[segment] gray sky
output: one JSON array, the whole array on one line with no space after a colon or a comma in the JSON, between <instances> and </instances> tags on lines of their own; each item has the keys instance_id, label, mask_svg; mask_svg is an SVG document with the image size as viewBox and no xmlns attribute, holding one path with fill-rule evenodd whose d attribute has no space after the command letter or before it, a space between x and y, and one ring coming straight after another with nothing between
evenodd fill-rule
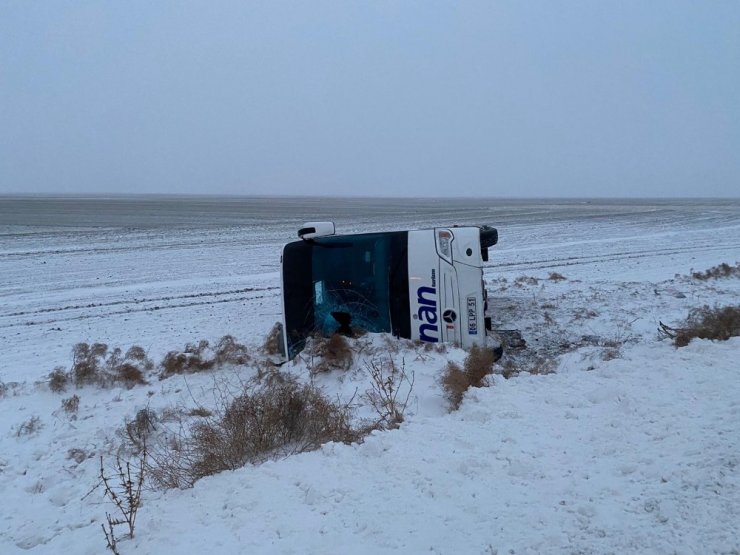
<instances>
[{"instance_id":1,"label":"gray sky","mask_svg":"<svg viewBox=\"0 0 740 555\"><path fill-rule=\"evenodd\" d=\"M0 6L0 193L170 193L536 196L740 196L740 1L416 2L134 1L29 2L4 0Z\"/></svg>"}]
</instances>

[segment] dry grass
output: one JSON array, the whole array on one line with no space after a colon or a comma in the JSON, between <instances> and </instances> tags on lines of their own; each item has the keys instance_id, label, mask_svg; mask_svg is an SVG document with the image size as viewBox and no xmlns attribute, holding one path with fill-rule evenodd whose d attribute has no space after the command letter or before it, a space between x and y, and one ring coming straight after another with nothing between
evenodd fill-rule
<instances>
[{"instance_id":1,"label":"dry grass","mask_svg":"<svg viewBox=\"0 0 740 555\"><path fill-rule=\"evenodd\" d=\"M49 387L52 392L59 393L65 391L68 384L69 378L67 373L63 367L57 366L49 375Z\"/></svg>"},{"instance_id":2,"label":"dry grass","mask_svg":"<svg viewBox=\"0 0 740 555\"><path fill-rule=\"evenodd\" d=\"M515 359L509 358L501 365L501 374L506 380L523 372L535 375L545 375L554 373L557 365L555 360L549 358L537 357L532 359L526 358Z\"/></svg>"},{"instance_id":3,"label":"dry grass","mask_svg":"<svg viewBox=\"0 0 740 555\"><path fill-rule=\"evenodd\" d=\"M407 374L403 359L400 365L395 363L391 355L387 359L379 357L367 361L366 366L371 378L371 386L364 396L378 415L377 428L388 429L398 428L404 420L404 414L408 405L413 389L415 378L414 372Z\"/></svg>"},{"instance_id":4,"label":"dry grass","mask_svg":"<svg viewBox=\"0 0 740 555\"><path fill-rule=\"evenodd\" d=\"M247 348L244 344L238 343L232 335L225 335L217 342L215 349L215 359L216 365L227 365L225 364L242 365L246 364L251 360Z\"/></svg>"},{"instance_id":5,"label":"dry grass","mask_svg":"<svg viewBox=\"0 0 740 555\"><path fill-rule=\"evenodd\" d=\"M43 426L43 424L38 416L33 416L28 419L19 425L18 429L16 431L16 437L30 436L37 433Z\"/></svg>"},{"instance_id":6,"label":"dry grass","mask_svg":"<svg viewBox=\"0 0 740 555\"><path fill-rule=\"evenodd\" d=\"M447 400L450 404L452 410L457 410L461 404L464 394L470 385L469 378L458 364L452 361L449 361L442 375L441 383Z\"/></svg>"},{"instance_id":7,"label":"dry grass","mask_svg":"<svg viewBox=\"0 0 740 555\"><path fill-rule=\"evenodd\" d=\"M152 369L153 365L146 355L144 349L138 346L133 346L124 353L118 347L110 351L105 343L95 343L91 345L84 343L78 343L73 347L72 354L73 360L71 370L67 371L62 367L56 367L49 375L49 386L52 392L60 392L65 391L68 384L72 383L77 387L88 385L96 385L100 387L106 387L114 383L119 383L129 388L135 385L147 383L144 377L146 372Z\"/></svg>"},{"instance_id":8,"label":"dry grass","mask_svg":"<svg viewBox=\"0 0 740 555\"><path fill-rule=\"evenodd\" d=\"M714 307L705 306L700 308L692 309L689 314L684 327L677 328L673 337L674 344L678 347L686 346L694 338L717 340L726 340L734 336L740 336L740 306Z\"/></svg>"},{"instance_id":9,"label":"dry grass","mask_svg":"<svg viewBox=\"0 0 740 555\"><path fill-rule=\"evenodd\" d=\"M215 366L215 359L207 351L209 348L209 342L205 340L201 340L198 344L188 343L182 352L175 351L171 351L166 354L161 364L162 370L159 376L159 380L164 379L176 374L190 374L209 370Z\"/></svg>"},{"instance_id":10,"label":"dry grass","mask_svg":"<svg viewBox=\"0 0 740 555\"><path fill-rule=\"evenodd\" d=\"M71 415L76 414L79 408L80 398L75 394L68 398L62 399L61 404L62 408L66 414Z\"/></svg>"},{"instance_id":11,"label":"dry grass","mask_svg":"<svg viewBox=\"0 0 740 555\"><path fill-rule=\"evenodd\" d=\"M262 349L266 355L277 356L282 354L283 347L282 342L282 324L278 323L275 323L268 333L265 339Z\"/></svg>"},{"instance_id":12,"label":"dry grass","mask_svg":"<svg viewBox=\"0 0 740 555\"><path fill-rule=\"evenodd\" d=\"M108 345L101 343L95 343L91 345L84 343L78 343L73 348L73 363L71 371L71 378L75 385L79 387L84 385L93 384L100 384L103 380L103 369L105 366L105 357L108 351Z\"/></svg>"},{"instance_id":13,"label":"dry grass","mask_svg":"<svg viewBox=\"0 0 740 555\"><path fill-rule=\"evenodd\" d=\"M459 408L465 393L469 387L481 387L485 377L493 371L494 354L492 350L474 345L469 351L462 368L457 364L451 361L447 365L443 373L441 381L447 400L454 411Z\"/></svg>"},{"instance_id":14,"label":"dry grass","mask_svg":"<svg viewBox=\"0 0 740 555\"><path fill-rule=\"evenodd\" d=\"M719 279L735 277L740 278L740 263L737 263L733 266L726 263L722 263L703 272L691 272L691 278L704 281L712 279Z\"/></svg>"},{"instance_id":15,"label":"dry grass","mask_svg":"<svg viewBox=\"0 0 740 555\"><path fill-rule=\"evenodd\" d=\"M74 460L78 465L85 461L88 457L87 451L80 448L72 448L67 451L67 459Z\"/></svg>"},{"instance_id":16,"label":"dry grass","mask_svg":"<svg viewBox=\"0 0 740 555\"><path fill-rule=\"evenodd\" d=\"M519 276L513 282L514 286L518 287L522 287L525 285L535 285L539 284L540 279L530 276Z\"/></svg>"},{"instance_id":17,"label":"dry grass","mask_svg":"<svg viewBox=\"0 0 740 555\"><path fill-rule=\"evenodd\" d=\"M182 352L171 351L166 354L161 364L162 369L159 375L160 381L176 374L191 374L210 370L215 367L228 364L243 365L251 360L246 346L237 342L230 334L221 338L215 346L211 347L207 340L202 340L197 343L188 343Z\"/></svg>"},{"instance_id":18,"label":"dry grass","mask_svg":"<svg viewBox=\"0 0 740 555\"><path fill-rule=\"evenodd\" d=\"M349 443L358 439L351 426L349 408L332 403L315 386L298 384L293 378L277 381L252 391L246 391L234 399L218 417L194 424L192 436L196 458L193 469L196 479L225 470L238 468L248 463L259 463L273 457L279 457L316 449L325 442L334 441Z\"/></svg>"},{"instance_id":19,"label":"dry grass","mask_svg":"<svg viewBox=\"0 0 740 555\"><path fill-rule=\"evenodd\" d=\"M191 416L204 418L212 416L213 412L203 407L197 407L192 409L188 412L188 416Z\"/></svg>"},{"instance_id":20,"label":"dry grass","mask_svg":"<svg viewBox=\"0 0 740 555\"><path fill-rule=\"evenodd\" d=\"M338 334L334 334L327 338L319 336L312 337L308 344L306 349L307 355L312 358L312 362L310 366L312 373L329 372L335 370L345 371L351 367L353 359L353 353L350 345L345 336Z\"/></svg>"},{"instance_id":21,"label":"dry grass","mask_svg":"<svg viewBox=\"0 0 740 555\"><path fill-rule=\"evenodd\" d=\"M128 362L124 362L115 368L114 380L122 383L129 389L135 385L139 385L146 384L147 382L144 377L144 372L138 367Z\"/></svg>"},{"instance_id":22,"label":"dry grass","mask_svg":"<svg viewBox=\"0 0 740 555\"><path fill-rule=\"evenodd\" d=\"M206 409L189 411L197 420L173 433L161 436L160 441L148 443L150 458L149 474L154 482L164 488L192 486L199 479L216 473L316 449L326 442L334 441L348 443L360 440L365 432L351 427L351 407L328 400L319 389L312 385L299 383L291 376L276 372L264 383L248 382L237 396L223 396L218 406L212 411Z\"/></svg>"},{"instance_id":23,"label":"dry grass","mask_svg":"<svg viewBox=\"0 0 740 555\"><path fill-rule=\"evenodd\" d=\"M128 420L124 422L124 426L120 433L123 437L125 445L129 451L138 454L142 452L145 448L148 440L151 435L157 428L158 417L156 413L148 407L138 410L133 419Z\"/></svg>"}]
</instances>

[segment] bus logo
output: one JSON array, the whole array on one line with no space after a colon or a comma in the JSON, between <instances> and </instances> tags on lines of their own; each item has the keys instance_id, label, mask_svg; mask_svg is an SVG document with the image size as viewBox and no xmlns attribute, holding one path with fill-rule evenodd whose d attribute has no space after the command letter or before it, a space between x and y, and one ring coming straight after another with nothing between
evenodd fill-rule
<instances>
[{"instance_id":1,"label":"bus logo","mask_svg":"<svg viewBox=\"0 0 740 555\"><path fill-rule=\"evenodd\" d=\"M432 286L423 286L418 288L417 293L417 301L419 306L417 316L422 323L419 327L419 337L421 341L435 343L439 341L438 328L438 321L436 287L436 272L432 269Z\"/></svg>"}]
</instances>

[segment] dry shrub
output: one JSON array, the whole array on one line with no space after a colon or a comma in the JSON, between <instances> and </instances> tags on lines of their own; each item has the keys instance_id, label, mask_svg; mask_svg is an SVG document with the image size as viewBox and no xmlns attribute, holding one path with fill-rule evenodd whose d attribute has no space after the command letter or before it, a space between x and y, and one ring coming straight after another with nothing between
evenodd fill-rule
<instances>
[{"instance_id":1,"label":"dry shrub","mask_svg":"<svg viewBox=\"0 0 740 555\"><path fill-rule=\"evenodd\" d=\"M265 339L263 346L263 350L267 355L276 356L281 355L283 351L283 332L282 323L276 322L269 331Z\"/></svg>"},{"instance_id":2,"label":"dry shrub","mask_svg":"<svg viewBox=\"0 0 740 555\"><path fill-rule=\"evenodd\" d=\"M217 366L228 364L242 365L248 363L250 359L246 346L237 342L232 336L226 335L221 338L213 349L207 340L202 340L197 343L187 343L183 352L171 351L166 354L161 364L162 369L159 376L160 380L176 374L189 374L207 371Z\"/></svg>"},{"instance_id":3,"label":"dry shrub","mask_svg":"<svg viewBox=\"0 0 740 555\"><path fill-rule=\"evenodd\" d=\"M146 384L145 373L153 368L153 364L142 347L135 345L128 349L124 355L121 355L122 351L117 348L110 353L106 362L107 369L109 377L115 382L123 383L129 389L136 385Z\"/></svg>"},{"instance_id":4,"label":"dry shrub","mask_svg":"<svg viewBox=\"0 0 740 555\"><path fill-rule=\"evenodd\" d=\"M102 343L95 343L91 345L84 343L78 343L73 348L73 362L70 371L66 372L63 367L57 367L49 375L49 386L52 391L57 392L64 391L68 383L72 382L77 388L86 385L97 385L105 388L113 383L123 383L128 389L135 385L147 383L144 377L146 371L151 370L153 365L146 355L144 349L138 346L131 346L124 355L119 347L109 351L107 345Z\"/></svg>"},{"instance_id":5,"label":"dry shrub","mask_svg":"<svg viewBox=\"0 0 740 555\"><path fill-rule=\"evenodd\" d=\"M371 388L365 392L365 397L378 415L379 420L376 424L377 428L391 429L396 428L404 421L404 414L413 390L415 375L413 371L409 374L406 372L404 359L399 366L389 354L387 361L378 357L366 362L366 366L371 378Z\"/></svg>"},{"instance_id":6,"label":"dry shrub","mask_svg":"<svg viewBox=\"0 0 740 555\"><path fill-rule=\"evenodd\" d=\"M59 393L65 391L69 380L68 374L62 366L57 366L49 375L49 387L52 392Z\"/></svg>"},{"instance_id":7,"label":"dry shrub","mask_svg":"<svg viewBox=\"0 0 740 555\"><path fill-rule=\"evenodd\" d=\"M220 339L215 348L215 365L231 364L236 365L245 365L250 359L246 345L237 342L233 336L229 335L225 335Z\"/></svg>"},{"instance_id":8,"label":"dry shrub","mask_svg":"<svg viewBox=\"0 0 740 555\"><path fill-rule=\"evenodd\" d=\"M591 309L583 308L574 309L572 319L573 321L577 321L585 319L597 318L599 314L595 311Z\"/></svg>"},{"instance_id":9,"label":"dry shrub","mask_svg":"<svg viewBox=\"0 0 740 555\"><path fill-rule=\"evenodd\" d=\"M471 386L476 387L480 387L483 380L492 370L494 359L494 353L492 349L481 347L477 345L473 345L469 351L464 363L464 372L469 376Z\"/></svg>"},{"instance_id":10,"label":"dry shrub","mask_svg":"<svg viewBox=\"0 0 740 555\"><path fill-rule=\"evenodd\" d=\"M193 438L196 455L194 474L198 478L225 470L238 468L248 463L259 463L273 457L279 457L316 449L326 442L335 441L348 443L358 438L351 426L349 409L329 401L316 386L298 384L293 378L276 380L253 391L245 391L233 400L217 418L193 425Z\"/></svg>"},{"instance_id":11,"label":"dry shrub","mask_svg":"<svg viewBox=\"0 0 740 555\"><path fill-rule=\"evenodd\" d=\"M62 408L66 414L72 415L77 413L79 408L80 398L75 394L68 398L66 398L61 401Z\"/></svg>"},{"instance_id":12,"label":"dry shrub","mask_svg":"<svg viewBox=\"0 0 740 555\"><path fill-rule=\"evenodd\" d=\"M319 360L311 365L311 373L328 372L335 370L346 370L351 366L353 358L352 350L345 336L338 334L334 334L328 338L325 338L320 336L312 337L307 348L307 354L312 357L318 357Z\"/></svg>"},{"instance_id":13,"label":"dry shrub","mask_svg":"<svg viewBox=\"0 0 740 555\"><path fill-rule=\"evenodd\" d=\"M531 359L526 358L516 359L508 358L501 366L501 374L506 380L523 372L535 375L545 375L554 373L557 365L555 360L547 358L538 357Z\"/></svg>"},{"instance_id":14,"label":"dry shrub","mask_svg":"<svg viewBox=\"0 0 740 555\"><path fill-rule=\"evenodd\" d=\"M615 347L607 347L602 350L601 359L605 361L609 361L617 358L621 358L622 354L620 349Z\"/></svg>"},{"instance_id":15,"label":"dry shrub","mask_svg":"<svg viewBox=\"0 0 740 555\"><path fill-rule=\"evenodd\" d=\"M208 409L204 407L198 407L191 409L188 413L189 416L201 417L206 418L204 417L209 417L213 415L213 412Z\"/></svg>"},{"instance_id":16,"label":"dry shrub","mask_svg":"<svg viewBox=\"0 0 740 555\"><path fill-rule=\"evenodd\" d=\"M200 372L208 370L214 367L215 363L215 359L209 356L209 342L205 340L201 340L198 344L191 343L187 343L183 352L171 351L166 354L161 364L162 368L159 378L164 379L176 374L186 374Z\"/></svg>"},{"instance_id":17,"label":"dry shrub","mask_svg":"<svg viewBox=\"0 0 740 555\"><path fill-rule=\"evenodd\" d=\"M692 338L716 340L727 340L731 337L740 335L740 306L714 307L704 306L704 307L692 309L689 314L684 327L675 330L674 343L678 348L688 345Z\"/></svg>"},{"instance_id":18,"label":"dry shrub","mask_svg":"<svg viewBox=\"0 0 740 555\"><path fill-rule=\"evenodd\" d=\"M140 453L145 449L147 441L153 431L155 431L158 418L155 412L148 407L138 410L133 419L125 421L122 432L126 448L134 453Z\"/></svg>"},{"instance_id":19,"label":"dry shrub","mask_svg":"<svg viewBox=\"0 0 740 555\"><path fill-rule=\"evenodd\" d=\"M520 276L514 280L514 285L518 287L522 287L525 285L536 285L539 283L539 279L529 276Z\"/></svg>"},{"instance_id":20,"label":"dry shrub","mask_svg":"<svg viewBox=\"0 0 740 555\"><path fill-rule=\"evenodd\" d=\"M192 487L196 480L193 471L194 456L192 452L192 446L188 433L181 424L178 430L167 434L157 442L148 443L148 465L147 470L151 484L164 489L181 489Z\"/></svg>"},{"instance_id":21,"label":"dry shrub","mask_svg":"<svg viewBox=\"0 0 740 555\"><path fill-rule=\"evenodd\" d=\"M117 367L115 376L114 377L115 380L123 383L129 389L135 385L146 384L146 380L144 379L144 375L141 369L129 363L123 363Z\"/></svg>"},{"instance_id":22,"label":"dry shrub","mask_svg":"<svg viewBox=\"0 0 740 555\"><path fill-rule=\"evenodd\" d=\"M145 351L141 346L134 345L128 349L122 358L120 349L116 349L110 354L106 363L107 365L109 374L115 382L123 383L126 387L130 388L136 385L142 385L147 383L144 377L146 372L153 368L153 363L147 356Z\"/></svg>"},{"instance_id":23,"label":"dry shrub","mask_svg":"<svg viewBox=\"0 0 740 555\"><path fill-rule=\"evenodd\" d=\"M72 380L78 387L83 385L100 383L102 380L102 375L105 364L104 362L108 349L108 345L101 343L95 343L91 345L84 343L78 343L73 348L73 363L71 373Z\"/></svg>"},{"instance_id":24,"label":"dry shrub","mask_svg":"<svg viewBox=\"0 0 740 555\"><path fill-rule=\"evenodd\" d=\"M735 277L740 277L740 263L737 263L733 266L726 263L722 263L703 272L691 272L691 277L695 279L705 281L711 279L717 279Z\"/></svg>"},{"instance_id":25,"label":"dry shrub","mask_svg":"<svg viewBox=\"0 0 740 555\"><path fill-rule=\"evenodd\" d=\"M43 424L38 416L33 416L28 419L19 425L18 429L16 431L16 437L29 436L34 434L38 432L43 426Z\"/></svg>"},{"instance_id":26,"label":"dry shrub","mask_svg":"<svg viewBox=\"0 0 740 555\"><path fill-rule=\"evenodd\" d=\"M465 392L468 388L470 384L468 377L460 366L454 362L449 361L443 373L441 382L445 393L445 396L453 410L457 410L461 403Z\"/></svg>"},{"instance_id":27,"label":"dry shrub","mask_svg":"<svg viewBox=\"0 0 740 555\"><path fill-rule=\"evenodd\" d=\"M312 385L298 383L294 377L276 373L273 378L262 383L250 382L236 397L221 399L221 404L212 414L208 411L197 412L198 419L188 429L181 427L179 431L167 436L158 444L149 444L150 462L150 475L157 484L165 488L190 486L199 479L226 470L232 470L248 464L258 464L267 460L313 450L330 441L349 443L361 439L362 432L351 427L351 407L329 401L319 389Z\"/></svg>"},{"instance_id":28,"label":"dry shrub","mask_svg":"<svg viewBox=\"0 0 740 555\"><path fill-rule=\"evenodd\" d=\"M562 281L568 279L565 277L561 274L557 272L550 272L548 278L549 280L554 281Z\"/></svg>"},{"instance_id":29,"label":"dry shrub","mask_svg":"<svg viewBox=\"0 0 740 555\"><path fill-rule=\"evenodd\" d=\"M470 387L481 387L486 376L492 372L494 360L494 351L474 344L469 351L462 368L454 362L449 361L442 375L442 385L447 399L453 410L458 409L462 401L465 392Z\"/></svg>"},{"instance_id":30,"label":"dry shrub","mask_svg":"<svg viewBox=\"0 0 740 555\"><path fill-rule=\"evenodd\" d=\"M83 449L77 448L70 448L67 453L67 459L74 460L77 464L81 464L85 460L88 458L88 454Z\"/></svg>"}]
</instances>

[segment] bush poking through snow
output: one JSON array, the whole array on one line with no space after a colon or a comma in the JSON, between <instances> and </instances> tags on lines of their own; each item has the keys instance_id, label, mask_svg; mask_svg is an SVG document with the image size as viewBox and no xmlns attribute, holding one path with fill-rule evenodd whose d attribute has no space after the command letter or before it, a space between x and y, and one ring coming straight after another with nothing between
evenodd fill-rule
<instances>
[{"instance_id":1,"label":"bush poking through snow","mask_svg":"<svg viewBox=\"0 0 740 555\"><path fill-rule=\"evenodd\" d=\"M526 372L533 375L547 375L555 372L557 364L555 360L546 358L537 357L533 359L526 359L524 358L518 359L507 358L501 366L501 374L506 380L523 372Z\"/></svg>"},{"instance_id":2,"label":"bush poking through snow","mask_svg":"<svg viewBox=\"0 0 740 555\"><path fill-rule=\"evenodd\" d=\"M484 378L493 371L494 354L492 350L473 345L469 351L462 368L457 364L451 361L447 365L442 376L442 385L447 399L451 406L452 410L457 410L461 403L465 392L470 387L481 387Z\"/></svg>"},{"instance_id":3,"label":"bush poking through snow","mask_svg":"<svg viewBox=\"0 0 740 555\"><path fill-rule=\"evenodd\" d=\"M73 348L73 363L71 373L72 380L78 387L89 384L99 384L103 379L103 369L105 366L104 360L108 350L108 345L101 343L95 343L91 345L84 343L78 343Z\"/></svg>"},{"instance_id":4,"label":"bush poking through snow","mask_svg":"<svg viewBox=\"0 0 740 555\"><path fill-rule=\"evenodd\" d=\"M522 275L515 279L513 283L517 287L522 287L526 285L536 285L539 283L539 279L531 276Z\"/></svg>"},{"instance_id":5,"label":"bush poking through snow","mask_svg":"<svg viewBox=\"0 0 740 555\"><path fill-rule=\"evenodd\" d=\"M75 394L68 398L62 399L61 404L62 408L66 414L71 415L76 414L79 408L80 398Z\"/></svg>"},{"instance_id":6,"label":"bush poking through snow","mask_svg":"<svg viewBox=\"0 0 740 555\"><path fill-rule=\"evenodd\" d=\"M196 458L193 470L197 478L225 470L238 468L248 463L259 463L273 457L280 457L316 449L326 442L333 441L350 443L358 438L351 426L349 409L328 400L319 389L311 385L299 384L294 378L286 376L254 389L248 389L234 399L218 417L196 423L193 427L193 439Z\"/></svg>"},{"instance_id":7,"label":"bush poking through snow","mask_svg":"<svg viewBox=\"0 0 740 555\"><path fill-rule=\"evenodd\" d=\"M311 338L306 347L306 353L312 360L310 367L312 373L329 372L335 370L340 370L345 371L351 367L353 359L353 354L350 345L345 336L338 334L334 334L328 338L320 336L315 336ZM313 361L314 358L318 358L318 362Z\"/></svg>"},{"instance_id":8,"label":"bush poking through snow","mask_svg":"<svg viewBox=\"0 0 740 555\"><path fill-rule=\"evenodd\" d=\"M136 385L141 385L147 383L144 377L146 371L150 371L153 367L153 363L148 358L143 348L135 345L129 348L123 357L121 354L123 352L117 348L110 353L106 361L106 371L113 381L122 383L129 389Z\"/></svg>"},{"instance_id":9,"label":"bush poking through snow","mask_svg":"<svg viewBox=\"0 0 740 555\"><path fill-rule=\"evenodd\" d=\"M562 281L568 279L565 277L561 274L557 272L550 272L548 278L551 281Z\"/></svg>"},{"instance_id":10,"label":"bush poking through snow","mask_svg":"<svg viewBox=\"0 0 740 555\"><path fill-rule=\"evenodd\" d=\"M706 306L690 310L684 327L679 328L672 328L661 323L661 331L667 336L672 338L675 346L680 347L686 346L694 338L717 340L727 340L731 337L740 336L740 306L713 307Z\"/></svg>"},{"instance_id":11,"label":"bush poking through snow","mask_svg":"<svg viewBox=\"0 0 740 555\"><path fill-rule=\"evenodd\" d=\"M131 346L124 355L118 347L109 352L107 344L95 343L91 345L84 343L78 343L73 348L73 361L71 369L67 372L63 367L56 367L49 375L49 389L54 392L64 392L69 383L73 383L77 388L86 385L96 385L104 388L114 383L121 383L130 389L135 385L147 383L144 377L146 371L152 370L153 365L142 348L138 346Z\"/></svg>"},{"instance_id":12,"label":"bush poking through snow","mask_svg":"<svg viewBox=\"0 0 740 555\"><path fill-rule=\"evenodd\" d=\"M161 364L162 368L159 378L161 380L176 374L187 374L205 371L211 369L215 364L215 360L212 353L209 348L209 342L205 340L201 340L198 344L191 343L187 343L183 352L171 351L166 354Z\"/></svg>"},{"instance_id":13,"label":"bush poking through snow","mask_svg":"<svg viewBox=\"0 0 740 555\"><path fill-rule=\"evenodd\" d=\"M101 524L105 537L107 546L114 554L119 555L115 530L115 526L126 525L129 538L134 538L136 516L141 505L141 493L144 481L145 472L146 450L145 445L133 474L131 463L127 461L124 466L121 461L120 457L116 457L116 468L113 476L108 476L105 470L102 455L100 459L100 468L99 477L104 489L104 494L116 507L120 516L114 516L106 511L106 524Z\"/></svg>"},{"instance_id":14,"label":"bush poking through snow","mask_svg":"<svg viewBox=\"0 0 740 555\"><path fill-rule=\"evenodd\" d=\"M56 393L60 393L66 390L69 379L68 375L64 368L58 365L49 375L49 387L52 392Z\"/></svg>"},{"instance_id":15,"label":"bush poking through snow","mask_svg":"<svg viewBox=\"0 0 740 555\"><path fill-rule=\"evenodd\" d=\"M441 382L446 398L450 404L452 410L457 410L461 403L465 392L470 385L468 377L460 366L453 361L449 361L443 373Z\"/></svg>"},{"instance_id":16,"label":"bush poking through snow","mask_svg":"<svg viewBox=\"0 0 740 555\"><path fill-rule=\"evenodd\" d=\"M156 413L148 407L138 410L133 420L125 421L123 432L125 442L128 449L136 454L142 453L146 448L147 441L153 431L156 430L156 424L158 420Z\"/></svg>"},{"instance_id":17,"label":"bush poking through snow","mask_svg":"<svg viewBox=\"0 0 740 555\"><path fill-rule=\"evenodd\" d=\"M176 374L188 374L206 371L218 366L229 364L240 365L246 364L250 359L246 346L237 342L231 335L225 335L219 341L213 349L207 340L202 340L197 344L187 343L183 352L171 351L166 354L161 364L162 369L158 379L165 379Z\"/></svg>"},{"instance_id":18,"label":"bush poking through snow","mask_svg":"<svg viewBox=\"0 0 740 555\"><path fill-rule=\"evenodd\" d=\"M361 439L363 432L352 428L350 406L329 401L318 388L309 384L300 384L293 376L278 373L263 383L249 382L236 397L222 399L220 408L199 412L189 428L183 426L176 432L166 436L160 436L158 442L149 444L150 464L149 476L161 487L190 487L199 479L216 473L316 449L330 441L349 443Z\"/></svg>"},{"instance_id":19,"label":"bush poking through snow","mask_svg":"<svg viewBox=\"0 0 740 555\"><path fill-rule=\"evenodd\" d=\"M19 425L18 429L16 431L16 437L30 436L38 432L43 426L43 424L38 416L33 416L28 419Z\"/></svg>"},{"instance_id":20,"label":"bush poking through snow","mask_svg":"<svg viewBox=\"0 0 740 555\"><path fill-rule=\"evenodd\" d=\"M276 322L269 331L265 339L263 346L263 350L266 355L277 356L281 354L282 350L281 340L282 336L282 328L281 324Z\"/></svg>"},{"instance_id":21,"label":"bush poking through snow","mask_svg":"<svg viewBox=\"0 0 740 555\"><path fill-rule=\"evenodd\" d=\"M378 357L366 362L366 366L371 378L371 388L365 393L365 397L378 415L379 419L378 424L381 428L390 429L397 428L404 420L404 413L407 407L413 389L415 376L413 370L410 375L406 372L404 359L398 366L389 355L387 361Z\"/></svg>"},{"instance_id":22,"label":"bush poking through snow","mask_svg":"<svg viewBox=\"0 0 740 555\"><path fill-rule=\"evenodd\" d=\"M492 349L483 348L473 344L469 351L463 365L465 373L470 379L471 386L476 387L480 387L484 378L491 373L494 361L494 353Z\"/></svg>"},{"instance_id":23,"label":"bush poking through snow","mask_svg":"<svg viewBox=\"0 0 740 555\"><path fill-rule=\"evenodd\" d=\"M248 363L250 359L247 348L244 344L238 343L232 335L224 335L218 342L215 348L215 359L216 365L223 365L228 364L239 365L243 365Z\"/></svg>"},{"instance_id":24,"label":"bush poking through snow","mask_svg":"<svg viewBox=\"0 0 740 555\"><path fill-rule=\"evenodd\" d=\"M726 263L722 263L703 272L691 272L691 277L694 279L705 281L712 279L716 279L736 277L740 277L740 263L737 263L733 266Z\"/></svg>"}]
</instances>

